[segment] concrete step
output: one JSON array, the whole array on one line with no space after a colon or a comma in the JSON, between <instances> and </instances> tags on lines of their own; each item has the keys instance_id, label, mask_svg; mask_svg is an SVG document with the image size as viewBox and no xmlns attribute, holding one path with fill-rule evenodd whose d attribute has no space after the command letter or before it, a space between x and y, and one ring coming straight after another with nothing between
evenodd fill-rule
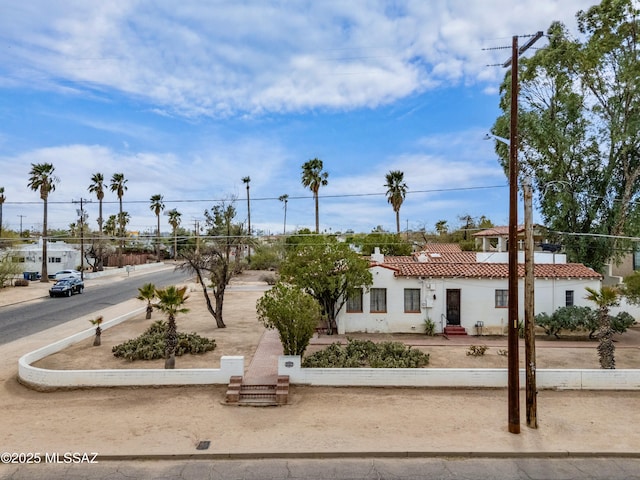
<instances>
[{"instance_id":1,"label":"concrete step","mask_svg":"<svg viewBox=\"0 0 640 480\"><path fill-rule=\"evenodd\" d=\"M466 330L465 328L461 326L449 325L450 326L446 326L444 330L444 334L448 336L466 336L467 334Z\"/></svg>"},{"instance_id":2,"label":"concrete step","mask_svg":"<svg viewBox=\"0 0 640 480\"><path fill-rule=\"evenodd\" d=\"M242 383L242 377L232 377L227 391L226 400L227 404L234 404L248 406L274 406L286 404L288 401L289 376L279 376L276 384L246 384Z\"/></svg>"}]
</instances>

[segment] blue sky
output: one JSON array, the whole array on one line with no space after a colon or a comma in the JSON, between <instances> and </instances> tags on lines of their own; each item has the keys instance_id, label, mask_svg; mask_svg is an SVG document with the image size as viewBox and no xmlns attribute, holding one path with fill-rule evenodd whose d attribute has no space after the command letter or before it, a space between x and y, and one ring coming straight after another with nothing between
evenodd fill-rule
<instances>
[{"instance_id":1,"label":"blue sky","mask_svg":"<svg viewBox=\"0 0 640 480\"><path fill-rule=\"evenodd\" d=\"M485 65L503 62L511 50L482 50L510 45L512 35L546 30L553 20L563 21L575 35L575 13L596 3L592 0L440 0L420 1L328 0L166 1L4 0L0 8L0 186L5 186L4 226L17 230L22 216L24 228L42 228L42 201L27 185L31 163L53 162L60 182L50 196L49 227L64 228L76 220L76 199L92 197L87 190L92 173L124 173L128 188L123 201L131 217L130 230L154 231L156 222L148 198L162 193L167 209L178 208L186 228L219 200L237 197L238 220L247 220L246 191L241 179L250 175L252 229L276 234L283 231L284 209L277 197L288 193L287 230L315 226L312 194L301 185L301 164L315 157L323 160L329 183L319 191L321 231L370 231L379 225L393 232L396 218L384 194L384 175L391 170L403 170L409 192L400 212L402 228L431 230L441 218L456 226L460 215L487 216L496 224L508 223L507 184L490 142L482 140L498 114L498 89L505 69ZM104 217L118 212L117 197L107 192ZM97 203L87 205L90 225L96 229ZM161 229L170 230L164 215Z\"/></svg>"}]
</instances>

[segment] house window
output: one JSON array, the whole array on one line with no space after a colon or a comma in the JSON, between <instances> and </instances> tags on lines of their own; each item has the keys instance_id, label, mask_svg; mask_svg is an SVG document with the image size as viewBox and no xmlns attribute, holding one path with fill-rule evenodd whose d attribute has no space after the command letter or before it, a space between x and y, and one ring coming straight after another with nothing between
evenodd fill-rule
<instances>
[{"instance_id":1,"label":"house window","mask_svg":"<svg viewBox=\"0 0 640 480\"><path fill-rule=\"evenodd\" d=\"M420 289L404 289L404 309L405 313L420 313Z\"/></svg>"},{"instance_id":2,"label":"house window","mask_svg":"<svg viewBox=\"0 0 640 480\"><path fill-rule=\"evenodd\" d=\"M569 290L565 291L565 305L568 306L573 306L574 304L574 291L572 290Z\"/></svg>"},{"instance_id":3,"label":"house window","mask_svg":"<svg viewBox=\"0 0 640 480\"><path fill-rule=\"evenodd\" d=\"M15 263L25 263L25 257L12 257L12 262Z\"/></svg>"},{"instance_id":4,"label":"house window","mask_svg":"<svg viewBox=\"0 0 640 480\"><path fill-rule=\"evenodd\" d=\"M347 313L362 313L363 309L362 300L363 296L363 292L361 288L356 289L348 296L347 301L346 309Z\"/></svg>"},{"instance_id":5,"label":"house window","mask_svg":"<svg viewBox=\"0 0 640 480\"><path fill-rule=\"evenodd\" d=\"M387 300L386 296L387 292L385 288L372 288L370 291L370 313L386 313L387 309Z\"/></svg>"},{"instance_id":6,"label":"house window","mask_svg":"<svg viewBox=\"0 0 640 480\"><path fill-rule=\"evenodd\" d=\"M48 263L61 263L62 261L61 257L49 257L48 259Z\"/></svg>"},{"instance_id":7,"label":"house window","mask_svg":"<svg viewBox=\"0 0 640 480\"><path fill-rule=\"evenodd\" d=\"M508 290L504 289L496 289L495 292L495 308L504 308L508 307Z\"/></svg>"},{"instance_id":8,"label":"house window","mask_svg":"<svg viewBox=\"0 0 640 480\"><path fill-rule=\"evenodd\" d=\"M636 249L633 253L633 270L640 270L640 250Z\"/></svg>"}]
</instances>

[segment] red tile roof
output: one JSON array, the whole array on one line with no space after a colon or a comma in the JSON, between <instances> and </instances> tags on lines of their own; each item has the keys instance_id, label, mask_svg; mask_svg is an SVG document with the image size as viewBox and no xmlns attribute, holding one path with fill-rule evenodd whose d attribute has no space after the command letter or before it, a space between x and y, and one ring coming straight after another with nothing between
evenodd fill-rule
<instances>
[{"instance_id":1,"label":"red tile roof","mask_svg":"<svg viewBox=\"0 0 640 480\"><path fill-rule=\"evenodd\" d=\"M409 276L478 278L508 278L508 264L486 263L443 263L437 262L421 263L415 262L413 263L397 263L389 265L397 271L396 276ZM534 276L538 278L585 278L598 279L602 276L593 270L581 264L570 263L566 264L538 264L534 266ZM524 277L524 264L518 264L518 277Z\"/></svg>"},{"instance_id":2,"label":"red tile roof","mask_svg":"<svg viewBox=\"0 0 640 480\"><path fill-rule=\"evenodd\" d=\"M423 246L422 251L432 253L454 253L462 251L459 244L455 243L428 243Z\"/></svg>"}]
</instances>

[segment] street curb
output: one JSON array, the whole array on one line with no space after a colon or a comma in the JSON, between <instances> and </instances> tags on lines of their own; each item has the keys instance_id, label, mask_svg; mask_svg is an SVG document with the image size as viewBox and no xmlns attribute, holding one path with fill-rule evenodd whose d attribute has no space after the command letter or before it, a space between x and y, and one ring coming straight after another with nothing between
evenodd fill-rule
<instances>
[{"instance_id":1,"label":"street curb","mask_svg":"<svg viewBox=\"0 0 640 480\"><path fill-rule=\"evenodd\" d=\"M97 461L171 461L194 460L248 460L271 459L344 459L369 458L373 459L392 458L455 458L459 459L472 458L590 458L640 458L640 452L573 452L567 451L547 452L543 451L537 452L507 452L467 451L440 451L436 452L424 451L377 452L369 451L339 452L269 452L239 453L165 454L117 455L98 455Z\"/></svg>"}]
</instances>

